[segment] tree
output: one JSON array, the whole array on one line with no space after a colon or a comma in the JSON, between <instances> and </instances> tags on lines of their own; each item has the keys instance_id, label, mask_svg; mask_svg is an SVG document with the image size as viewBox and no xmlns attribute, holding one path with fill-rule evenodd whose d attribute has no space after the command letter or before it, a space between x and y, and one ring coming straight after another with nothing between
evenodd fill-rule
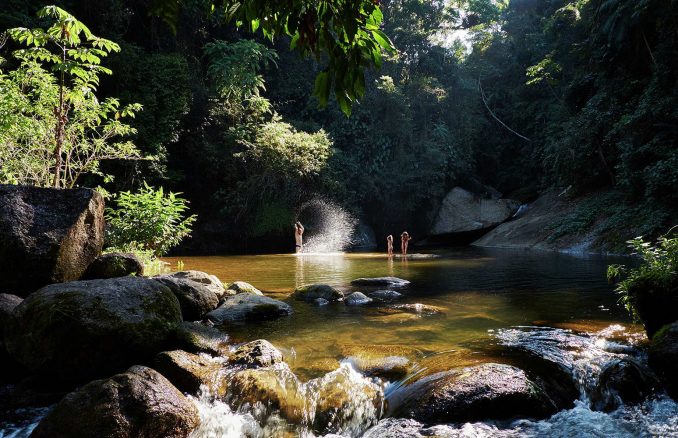
<instances>
[{"instance_id":1,"label":"tree","mask_svg":"<svg viewBox=\"0 0 678 438\"><path fill-rule=\"evenodd\" d=\"M112 138L133 133L133 129L120 122L120 118L133 115L142 108L137 103L122 107L117 99L110 98L100 102L94 94L99 83L99 74L112 74L110 70L101 65L102 58L120 49L116 43L96 36L81 22L64 10L55 6L46 6L38 11L37 15L42 18L51 18L55 22L48 28L14 28L7 31L11 38L29 47L13 53L22 64L14 74L0 76L3 86L16 92L25 106L23 114L37 123L53 125L53 141L48 142L42 137L39 143L33 138L25 138L20 135L4 135L4 143L11 143L15 147L25 146L24 153L43 156L45 144L53 144L52 155L55 165L44 167L53 173L51 186L58 187L72 187L83 172L97 171L99 160L106 158L125 158L138 156L136 149L130 142L109 143ZM29 178L34 184L45 185L40 179ZM51 75L43 66L50 66ZM4 129L12 129L11 124ZM13 104L5 100L6 105Z\"/></svg>"}]
</instances>

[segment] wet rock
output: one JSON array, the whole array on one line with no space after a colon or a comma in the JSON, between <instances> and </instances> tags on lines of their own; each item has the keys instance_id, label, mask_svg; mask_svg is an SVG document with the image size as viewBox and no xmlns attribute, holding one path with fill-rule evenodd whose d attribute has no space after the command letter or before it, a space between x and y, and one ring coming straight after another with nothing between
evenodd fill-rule
<instances>
[{"instance_id":1,"label":"wet rock","mask_svg":"<svg viewBox=\"0 0 678 438\"><path fill-rule=\"evenodd\" d=\"M544 418L556 412L557 408L553 402L540 387L528 378L524 371L513 366L500 364L483 364L477 366L437 373L423 378L411 384L402 386L389 396L390 409L393 416L403 416L428 424L451 422L469 422L492 419L507 419L519 417Z\"/></svg>"},{"instance_id":2,"label":"wet rock","mask_svg":"<svg viewBox=\"0 0 678 438\"><path fill-rule=\"evenodd\" d=\"M226 394L227 382L224 376L224 361L203 355L198 355L179 350L159 353L155 359L155 369L165 377L181 391L195 395L201 391L201 387L207 390L210 395L221 397Z\"/></svg>"},{"instance_id":3,"label":"wet rock","mask_svg":"<svg viewBox=\"0 0 678 438\"><path fill-rule=\"evenodd\" d=\"M664 327L656 333L651 342L649 350L649 364L664 384L669 394L673 398L678 400L678 374L676 371L676 364L678 364L678 321Z\"/></svg>"},{"instance_id":4,"label":"wet rock","mask_svg":"<svg viewBox=\"0 0 678 438\"><path fill-rule=\"evenodd\" d=\"M361 286L369 286L378 287L382 286L393 287L403 287L411 283L407 280L402 279L395 277L377 277L375 278L360 278L356 279L351 282L352 285Z\"/></svg>"},{"instance_id":5,"label":"wet rock","mask_svg":"<svg viewBox=\"0 0 678 438\"><path fill-rule=\"evenodd\" d=\"M323 298L315 298L317 299L313 300L313 304L318 307L320 307L325 306L329 304L329 301Z\"/></svg>"},{"instance_id":6,"label":"wet rock","mask_svg":"<svg viewBox=\"0 0 678 438\"><path fill-rule=\"evenodd\" d=\"M67 437L71 438L112 437L126 438L141 437L152 438L187 437L200 423L197 410L192 402L188 399L164 377L152 369L140 366L134 366L124 373L116 375L108 379L93 381L66 396L40 423L30 437L37 438L47 437L52 438Z\"/></svg>"},{"instance_id":7,"label":"wet rock","mask_svg":"<svg viewBox=\"0 0 678 438\"><path fill-rule=\"evenodd\" d=\"M612 361L604 366L599 376L598 382L591 394L591 404L593 409L610 412L625 404L634 404L642 402L645 398L652 394L659 385L658 381L649 370L631 358L624 358Z\"/></svg>"},{"instance_id":8,"label":"wet rock","mask_svg":"<svg viewBox=\"0 0 678 438\"><path fill-rule=\"evenodd\" d=\"M265 340L256 340L251 342L244 344L239 347L232 353L230 363L236 365L241 365L247 368L255 368L268 367L284 361L282 353L269 342Z\"/></svg>"},{"instance_id":9,"label":"wet rock","mask_svg":"<svg viewBox=\"0 0 678 438\"><path fill-rule=\"evenodd\" d=\"M0 296L0 341L2 341L2 334L5 330L3 328L6 320L10 317L13 311L23 300L22 298L15 295L1 293Z\"/></svg>"},{"instance_id":10,"label":"wet rock","mask_svg":"<svg viewBox=\"0 0 678 438\"><path fill-rule=\"evenodd\" d=\"M367 430L363 436L363 438L423 438L431 435L428 434L424 435L425 431L424 425L412 419L388 418L382 420L375 426Z\"/></svg>"},{"instance_id":11,"label":"wet rock","mask_svg":"<svg viewBox=\"0 0 678 438\"><path fill-rule=\"evenodd\" d=\"M520 202L508 199L486 199L474 194L459 187L455 187L445 197L429 234L435 236L481 230L494 227L509 219L518 209Z\"/></svg>"},{"instance_id":12,"label":"wet rock","mask_svg":"<svg viewBox=\"0 0 678 438\"><path fill-rule=\"evenodd\" d=\"M105 279L129 276L131 275L142 276L144 272L144 266L142 262L136 255L129 253L108 253L97 257L89 266L81 279L85 280L90 279Z\"/></svg>"},{"instance_id":13,"label":"wet rock","mask_svg":"<svg viewBox=\"0 0 678 438\"><path fill-rule=\"evenodd\" d=\"M0 185L0 274L2 278L0 292L8 292L24 297L41 287L53 283L70 281L79 279L93 260L102 252L104 229L104 200L97 192L85 188L65 190L8 185Z\"/></svg>"},{"instance_id":14,"label":"wet rock","mask_svg":"<svg viewBox=\"0 0 678 438\"><path fill-rule=\"evenodd\" d=\"M318 298L321 298L330 302L343 300L344 296L343 293L331 286L322 284L314 284L312 285L308 285L297 288L292 295L295 299L310 302L312 302Z\"/></svg>"},{"instance_id":15,"label":"wet rock","mask_svg":"<svg viewBox=\"0 0 678 438\"><path fill-rule=\"evenodd\" d=\"M206 353L216 357L229 357L229 351L228 336L216 328L205 325L199 322L184 322L176 328L176 339L177 347L192 353Z\"/></svg>"},{"instance_id":16,"label":"wet rock","mask_svg":"<svg viewBox=\"0 0 678 438\"><path fill-rule=\"evenodd\" d=\"M353 292L345 298L345 304L351 306L356 306L368 304L374 301L361 292Z\"/></svg>"},{"instance_id":17,"label":"wet rock","mask_svg":"<svg viewBox=\"0 0 678 438\"><path fill-rule=\"evenodd\" d=\"M257 295L263 295L263 293L259 290L250 284L246 282L241 281L237 281L228 285L226 289L228 295L234 295L242 293L247 293Z\"/></svg>"},{"instance_id":18,"label":"wet rock","mask_svg":"<svg viewBox=\"0 0 678 438\"><path fill-rule=\"evenodd\" d=\"M153 280L137 277L123 277L114 279L81 281L49 285L33 293L15 308L13 315L7 322L5 337L7 348L12 357L35 373L81 382L118 372L133 364L152 359L158 352L166 350L173 339L176 326L181 323L181 313L177 299L168 288Z\"/></svg>"},{"instance_id":19,"label":"wet rock","mask_svg":"<svg viewBox=\"0 0 678 438\"><path fill-rule=\"evenodd\" d=\"M439 306L429 305L418 303L412 303L410 304L400 304L391 306L392 308L397 310L403 312L418 314L425 314L430 315L441 314L446 312L445 308Z\"/></svg>"},{"instance_id":20,"label":"wet rock","mask_svg":"<svg viewBox=\"0 0 678 438\"><path fill-rule=\"evenodd\" d=\"M205 283L197 280L201 279L210 280L209 275L198 271L186 271L172 274L156 276L152 278L168 287L177 298L180 303L183 319L187 321L196 321L201 319L209 312L215 309L219 303L219 298L212 283ZM223 285L221 289L223 295Z\"/></svg>"},{"instance_id":21,"label":"wet rock","mask_svg":"<svg viewBox=\"0 0 678 438\"><path fill-rule=\"evenodd\" d=\"M392 290L378 290L373 292L368 293L368 296L374 299L385 301L394 301L400 299L402 296L402 294L396 291Z\"/></svg>"},{"instance_id":22,"label":"wet rock","mask_svg":"<svg viewBox=\"0 0 678 438\"><path fill-rule=\"evenodd\" d=\"M205 288L210 290L221 299L225 294L225 288L223 283L216 276L201 271L191 270L181 271L170 274L171 277L179 279L189 280L193 282L198 283Z\"/></svg>"},{"instance_id":23,"label":"wet rock","mask_svg":"<svg viewBox=\"0 0 678 438\"><path fill-rule=\"evenodd\" d=\"M221 324L231 322L239 322L256 321L274 319L292 314L292 307L281 301L264 296L248 294L240 294L227 298L218 308L208 313L205 317L216 324Z\"/></svg>"},{"instance_id":24,"label":"wet rock","mask_svg":"<svg viewBox=\"0 0 678 438\"><path fill-rule=\"evenodd\" d=\"M356 355L347 357L346 361L352 365L356 370L369 377L378 377L390 381L396 381L405 377L412 368L412 363L406 357L398 356L374 356L364 353L360 353Z\"/></svg>"}]
</instances>

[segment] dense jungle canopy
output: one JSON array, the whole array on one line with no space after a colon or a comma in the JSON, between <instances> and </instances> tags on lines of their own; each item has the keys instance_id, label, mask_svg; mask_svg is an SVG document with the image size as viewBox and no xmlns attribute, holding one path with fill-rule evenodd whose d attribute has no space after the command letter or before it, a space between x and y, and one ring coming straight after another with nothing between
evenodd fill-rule
<instances>
[{"instance_id":1,"label":"dense jungle canopy","mask_svg":"<svg viewBox=\"0 0 678 438\"><path fill-rule=\"evenodd\" d=\"M127 130L110 133L131 141L139 152L102 162L100 174L84 174L78 184L103 187L110 192L135 189L146 183L184 193L197 217L193 239L183 249L198 252L277 250L289 246L291 225L301 203L316 197L342 204L380 234L407 230L424 236L442 198L453 187L492 186L511 198L528 203L549 189L583 201L576 214L553 226L566 234L595 228L612 249L631 236L664 233L678 211L678 0L385 0L378 2L380 25L365 38L371 50L341 51L334 34L293 33L249 16L228 17L209 1L66 0L55 3L82 21L95 34L120 45L102 62L113 74L102 76L97 95L119 99L120 105L139 104ZM0 16L0 30L44 25L35 10L54 1L4 0ZM5 76L20 66L12 53L21 46L11 39L1 38L1 70ZM308 14L308 30L322 22L323 14ZM306 30L306 21L298 20L294 26ZM363 17L369 26L372 9ZM388 37L397 50L390 52Z\"/></svg>"}]
</instances>

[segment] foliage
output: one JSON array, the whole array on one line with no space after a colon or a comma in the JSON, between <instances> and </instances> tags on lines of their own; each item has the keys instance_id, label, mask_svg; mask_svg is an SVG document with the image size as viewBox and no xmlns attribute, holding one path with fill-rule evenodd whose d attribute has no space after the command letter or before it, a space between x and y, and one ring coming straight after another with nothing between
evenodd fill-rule
<instances>
[{"instance_id":1,"label":"foliage","mask_svg":"<svg viewBox=\"0 0 678 438\"><path fill-rule=\"evenodd\" d=\"M639 319L636 304L639 293L643 293L643 288L638 286L645 285L649 282L655 285L655 289L670 294L671 284L675 284L678 273L678 235L674 232L675 227L666 234L658 239L656 245L645 241L642 237L638 237L628 242L629 246L641 260L640 266L631 269L623 265L609 265L607 273L609 281L617 281L616 292L621 295L620 301L635 319Z\"/></svg>"},{"instance_id":2,"label":"foliage","mask_svg":"<svg viewBox=\"0 0 678 438\"><path fill-rule=\"evenodd\" d=\"M134 116L141 108L139 104L121 105L119 99L109 98L100 101L94 94L99 83L99 74L111 74L110 70L100 65L101 59L111 52L119 49L118 45L108 40L94 36L86 26L64 10L55 6L47 6L38 12L39 17L52 19L55 23L46 29L13 28L6 31L14 40L30 47L13 52L20 66L6 74L0 71L0 164L0 181L14 183L61 187L73 187L84 173L100 173L99 164L102 159L138 157L138 152L131 142L116 140L135 132L133 128L121 122L121 118Z\"/></svg>"},{"instance_id":3,"label":"foliage","mask_svg":"<svg viewBox=\"0 0 678 438\"><path fill-rule=\"evenodd\" d=\"M167 263L159 259L156 255L153 250L145 249L136 242L131 242L117 247L112 246L104 249L103 253L131 253L138 257L144 267L144 276L153 276L168 273L170 270Z\"/></svg>"},{"instance_id":4,"label":"foliage","mask_svg":"<svg viewBox=\"0 0 678 438\"><path fill-rule=\"evenodd\" d=\"M197 218L194 214L185 218L185 214L188 209L187 201L180 197L178 193L165 193L162 187L157 190L145 184L137 193L122 192L115 196L113 200L114 207L107 207L105 216L108 224L106 240L108 245L120 248L129 245L135 245L144 250L152 251L155 256L162 256L184 239L190 235L192 225Z\"/></svg>"}]
</instances>

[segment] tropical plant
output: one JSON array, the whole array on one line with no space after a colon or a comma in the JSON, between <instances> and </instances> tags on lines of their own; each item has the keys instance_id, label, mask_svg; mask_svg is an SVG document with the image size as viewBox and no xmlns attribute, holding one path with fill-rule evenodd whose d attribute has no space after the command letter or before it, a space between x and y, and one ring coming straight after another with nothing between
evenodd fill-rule
<instances>
[{"instance_id":1,"label":"tropical plant","mask_svg":"<svg viewBox=\"0 0 678 438\"><path fill-rule=\"evenodd\" d=\"M58 6L47 6L38 11L39 17L55 21L49 28L14 28L7 31L11 38L29 47L14 52L14 56L20 63L19 68L7 74L0 72L0 88L3 92L0 101L0 161L2 165L1 180L9 182L59 187L73 187L82 173L98 173L100 160L108 158L124 158L139 157L138 151L131 142L113 140L135 133L134 129L120 121L125 117L131 117L142 108L137 104L122 106L118 99L110 98L100 101L95 94L100 74L111 74L110 70L100 65L102 58L120 49L116 43L96 36L81 22Z\"/></svg>"},{"instance_id":2,"label":"tropical plant","mask_svg":"<svg viewBox=\"0 0 678 438\"><path fill-rule=\"evenodd\" d=\"M157 256L165 255L171 248L177 245L191 233L191 227L197 218L196 215L185 216L189 203L177 193L165 193L162 187L157 190L145 184L137 193L122 192L114 196L112 202L114 206L106 208L107 233L106 238L107 245L119 248L123 248L132 244L142 249L151 251Z\"/></svg>"}]
</instances>

